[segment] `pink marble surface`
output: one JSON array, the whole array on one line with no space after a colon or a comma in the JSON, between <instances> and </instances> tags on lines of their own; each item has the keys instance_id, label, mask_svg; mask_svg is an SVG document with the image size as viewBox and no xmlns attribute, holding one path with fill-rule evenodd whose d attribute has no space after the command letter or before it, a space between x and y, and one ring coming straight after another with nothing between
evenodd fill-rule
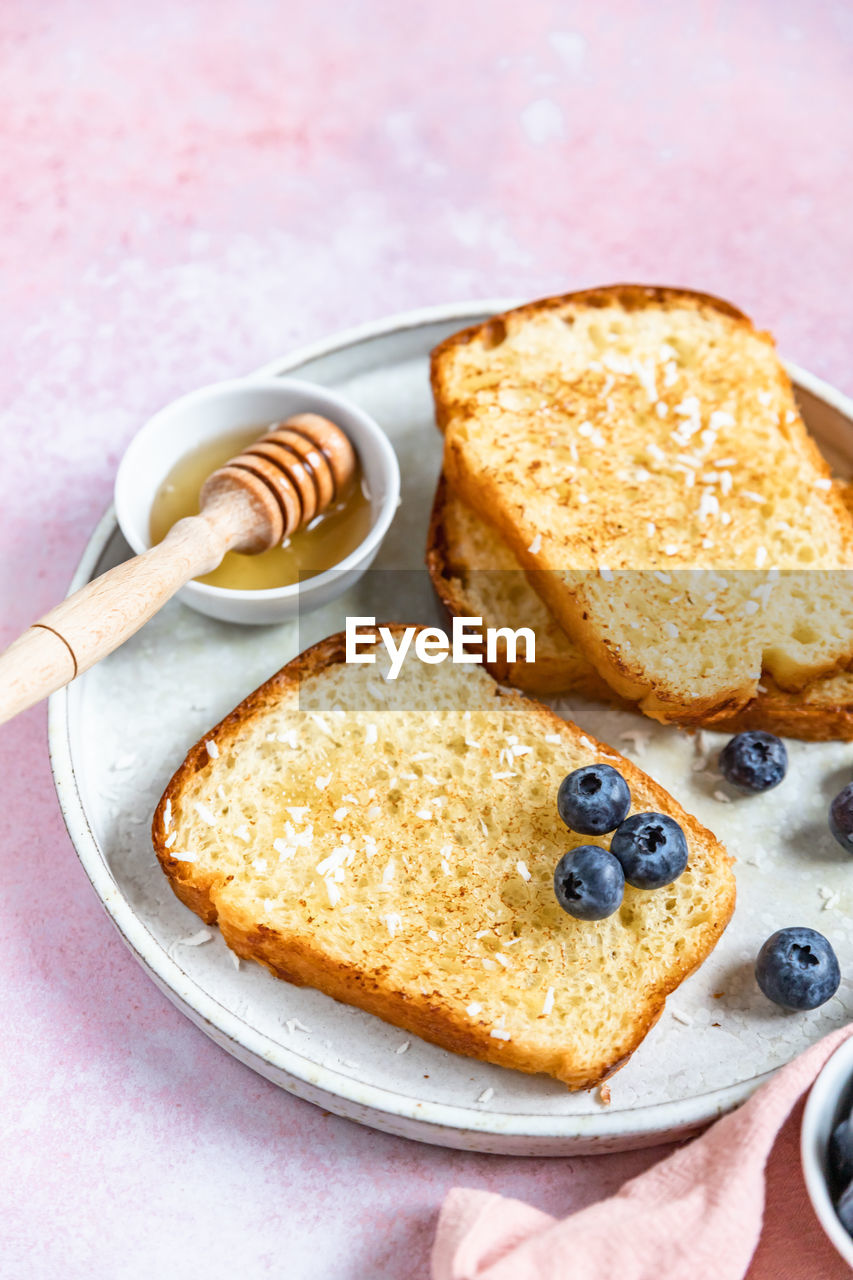
<instances>
[{"instance_id":1,"label":"pink marble surface","mask_svg":"<svg viewBox=\"0 0 853 1280\"><path fill-rule=\"evenodd\" d=\"M4 285L0 324L1 640L8 641L63 593L95 520L109 501L117 458L140 420L173 396L345 325L411 306L482 295L531 295L623 278L687 284L731 297L777 333L783 351L851 393L853 333L848 274L853 264L853 10L844 2L589 4L500 0L313 4L76 0L43 5L7 0L0 10L0 268ZM0 921L4 1032L0 1038L0 1272L11 1277L281 1276L384 1280L423 1275L438 1202L454 1183L499 1189L561 1214L610 1192L659 1153L566 1160L517 1160L446 1152L374 1134L292 1099L228 1058L172 1009L121 946L77 864L51 788L42 706L0 730ZM843 1276L807 1208L781 1218L772 1198L767 1230L751 1278ZM797 1176L793 1127L776 1155L770 1190Z\"/></svg>"}]
</instances>

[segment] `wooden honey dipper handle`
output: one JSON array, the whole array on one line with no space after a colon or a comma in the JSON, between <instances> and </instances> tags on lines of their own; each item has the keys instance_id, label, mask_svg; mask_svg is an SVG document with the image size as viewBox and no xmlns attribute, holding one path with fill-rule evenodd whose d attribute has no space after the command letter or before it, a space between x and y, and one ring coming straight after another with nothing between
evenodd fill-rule
<instances>
[{"instance_id":1,"label":"wooden honey dipper handle","mask_svg":"<svg viewBox=\"0 0 853 1280\"><path fill-rule=\"evenodd\" d=\"M278 426L236 458L212 474L201 489L201 514L178 521L158 545L108 571L69 597L35 623L0 656L0 725L60 688L122 645L187 582L216 568L230 549L253 554L270 548L321 512L354 474L356 456L346 435L334 424L314 414L302 414Z\"/></svg>"}]
</instances>

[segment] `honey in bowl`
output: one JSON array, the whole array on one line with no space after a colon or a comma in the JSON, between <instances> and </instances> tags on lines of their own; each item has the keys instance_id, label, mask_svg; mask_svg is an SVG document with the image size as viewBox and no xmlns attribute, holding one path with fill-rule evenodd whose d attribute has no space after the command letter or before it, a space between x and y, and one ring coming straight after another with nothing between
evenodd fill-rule
<instances>
[{"instance_id":1,"label":"honey in bowl","mask_svg":"<svg viewBox=\"0 0 853 1280\"><path fill-rule=\"evenodd\" d=\"M260 590L291 585L335 566L359 546L371 529L371 508L365 493L359 466L344 490L336 495L328 507L305 527L286 538L281 545L255 555L228 552L218 567L196 581L234 590ZM268 425L241 429L205 442L181 457L169 472L157 491L152 505L149 525L152 544L160 542L179 519L199 514L199 493L207 477L254 442L272 427Z\"/></svg>"}]
</instances>

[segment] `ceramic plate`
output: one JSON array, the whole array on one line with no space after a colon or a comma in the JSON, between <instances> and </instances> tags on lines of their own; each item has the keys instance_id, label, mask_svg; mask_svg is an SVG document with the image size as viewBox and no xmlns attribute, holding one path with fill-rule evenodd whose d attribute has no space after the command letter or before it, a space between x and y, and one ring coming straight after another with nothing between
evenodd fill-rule
<instances>
[{"instance_id":1,"label":"ceramic plate","mask_svg":"<svg viewBox=\"0 0 853 1280\"><path fill-rule=\"evenodd\" d=\"M659 1022L624 1069L611 1080L609 1105L597 1092L570 1094L559 1083L456 1057L312 990L292 988L254 965L236 962L215 928L207 929L175 899L153 856L148 830L155 803L187 748L249 692L312 640L341 629L346 613L359 613L357 598L344 597L310 619L310 636L293 624L247 629L214 621L173 602L116 653L50 700L50 745L57 790L67 824L85 871L127 945L166 995L221 1047L283 1088L340 1115L403 1136L470 1150L544 1155L629 1148L688 1131L743 1100L762 1077L828 1031L853 1017L853 989L848 979L828 1005L807 1015L786 1015L772 1008L754 989L752 958L768 933L789 924L811 925L831 937L845 973L853 977L853 882L849 861L826 832L827 801L853 774L853 744L790 744L790 777L773 795L723 803L714 764L721 739L705 732L696 736L577 700L556 702L557 709L633 758L719 836L737 858L738 906L732 923L709 961L671 997ZM428 352L444 336L508 304L496 302L452 306L400 316L338 336L268 365L262 373L289 373L335 388L366 408L386 429L400 457L403 502L375 567L420 569L440 451L428 383ZM838 467L853 454L853 404L803 371L789 365L807 421ZM109 511L95 530L72 585L74 589L130 554ZM406 621L427 620L435 609L424 575Z\"/></svg>"}]
</instances>

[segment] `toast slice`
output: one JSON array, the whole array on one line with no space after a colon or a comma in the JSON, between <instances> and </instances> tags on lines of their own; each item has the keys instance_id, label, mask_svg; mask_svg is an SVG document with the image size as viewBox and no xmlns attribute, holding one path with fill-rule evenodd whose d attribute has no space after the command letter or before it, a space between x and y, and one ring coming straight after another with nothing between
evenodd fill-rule
<instances>
[{"instance_id":1,"label":"toast slice","mask_svg":"<svg viewBox=\"0 0 853 1280\"><path fill-rule=\"evenodd\" d=\"M768 335L756 331L744 315L716 298L678 290L622 285L536 302L454 335L433 351L432 382L439 426L445 433L445 470L450 484L468 505L495 525L568 635L613 690L657 719L696 723L715 713L733 713L755 696L762 668L784 689L793 690L853 663L853 521L832 485L828 468L800 419L790 384Z\"/></svg>"},{"instance_id":2,"label":"toast slice","mask_svg":"<svg viewBox=\"0 0 853 1280\"><path fill-rule=\"evenodd\" d=\"M536 634L536 661L507 661L506 646L498 647L496 662L486 665L496 679L533 694L575 693L587 698L619 705L620 699L601 678L562 629L528 581L518 561L497 532L451 492L443 475L439 480L432 510L426 559L433 586L450 615L480 617L487 628L531 626ZM753 728L811 741L853 740L853 674L847 672L816 680L797 693L786 692L765 675L757 696L733 716L705 722L707 726L730 734ZM853 501L851 485L838 485L844 503Z\"/></svg>"},{"instance_id":3,"label":"toast slice","mask_svg":"<svg viewBox=\"0 0 853 1280\"><path fill-rule=\"evenodd\" d=\"M591 1087L625 1062L660 1015L667 995L708 955L731 915L736 895L730 857L715 838L637 767L540 705L499 687L481 667L407 661L397 682L388 681L385 649L372 666L345 664L344 636L338 634L302 654L249 697L193 748L168 785L154 816L152 832L156 854L178 897L208 924L218 923L229 947L291 983L310 985L447 1049L526 1072L547 1072L573 1089ZM691 853L686 873L665 890L645 893L628 887L621 911L598 923L576 922L558 908L551 883L555 864L568 846L590 840L568 833L556 814L556 789L567 771L601 759L621 770L631 789L634 809L664 811L683 826Z\"/></svg>"}]
</instances>

